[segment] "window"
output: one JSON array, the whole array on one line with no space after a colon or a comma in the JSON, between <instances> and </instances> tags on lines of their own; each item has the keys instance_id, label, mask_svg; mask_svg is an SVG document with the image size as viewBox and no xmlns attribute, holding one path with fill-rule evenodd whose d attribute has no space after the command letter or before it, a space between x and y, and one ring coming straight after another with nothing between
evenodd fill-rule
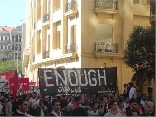
<instances>
[{"instance_id":1,"label":"window","mask_svg":"<svg viewBox=\"0 0 156 117\"><path fill-rule=\"evenodd\" d=\"M14 58L14 54L13 52L11 58L13 59Z\"/></svg>"},{"instance_id":2,"label":"window","mask_svg":"<svg viewBox=\"0 0 156 117\"><path fill-rule=\"evenodd\" d=\"M18 42L18 35L16 35L16 42Z\"/></svg>"},{"instance_id":3,"label":"window","mask_svg":"<svg viewBox=\"0 0 156 117\"><path fill-rule=\"evenodd\" d=\"M2 45L0 43L0 49L2 49Z\"/></svg>"},{"instance_id":4,"label":"window","mask_svg":"<svg viewBox=\"0 0 156 117\"><path fill-rule=\"evenodd\" d=\"M12 42L14 42L14 34L12 37Z\"/></svg>"},{"instance_id":5,"label":"window","mask_svg":"<svg viewBox=\"0 0 156 117\"><path fill-rule=\"evenodd\" d=\"M21 42L21 40L22 36L19 36L19 42Z\"/></svg>"},{"instance_id":6,"label":"window","mask_svg":"<svg viewBox=\"0 0 156 117\"><path fill-rule=\"evenodd\" d=\"M75 44L76 42L76 25L72 26L71 27L71 31L70 44Z\"/></svg>"},{"instance_id":7,"label":"window","mask_svg":"<svg viewBox=\"0 0 156 117\"><path fill-rule=\"evenodd\" d=\"M5 36L5 41L7 41L7 36Z\"/></svg>"},{"instance_id":8,"label":"window","mask_svg":"<svg viewBox=\"0 0 156 117\"><path fill-rule=\"evenodd\" d=\"M14 50L14 44L12 44L12 50Z\"/></svg>"},{"instance_id":9,"label":"window","mask_svg":"<svg viewBox=\"0 0 156 117\"><path fill-rule=\"evenodd\" d=\"M56 34L57 32L56 37L56 48L61 48L61 41L60 43L61 37L61 22L58 22L57 25L57 30Z\"/></svg>"},{"instance_id":10,"label":"window","mask_svg":"<svg viewBox=\"0 0 156 117\"><path fill-rule=\"evenodd\" d=\"M113 39L113 26L110 24L98 24L97 26L97 30L96 34L97 36L96 37L98 42L105 42L112 43Z\"/></svg>"},{"instance_id":11,"label":"window","mask_svg":"<svg viewBox=\"0 0 156 117\"><path fill-rule=\"evenodd\" d=\"M21 50L21 45L19 44L18 50L22 51Z\"/></svg>"},{"instance_id":12,"label":"window","mask_svg":"<svg viewBox=\"0 0 156 117\"><path fill-rule=\"evenodd\" d=\"M15 50L18 50L18 45L16 43L15 48Z\"/></svg>"}]
</instances>

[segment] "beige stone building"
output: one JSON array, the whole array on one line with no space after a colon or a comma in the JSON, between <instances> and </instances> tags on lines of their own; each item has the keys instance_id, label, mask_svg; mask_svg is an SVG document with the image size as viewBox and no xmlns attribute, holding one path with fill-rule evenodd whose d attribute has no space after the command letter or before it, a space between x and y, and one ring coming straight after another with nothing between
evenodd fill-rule
<instances>
[{"instance_id":1,"label":"beige stone building","mask_svg":"<svg viewBox=\"0 0 156 117\"><path fill-rule=\"evenodd\" d=\"M133 29L134 26L139 25L147 27L150 26L149 20L150 12L150 7L149 0L27 0L27 11L26 34L26 44L23 56L23 66L25 67L24 71L25 77L29 77L31 82L31 80L37 82L37 72L38 68L55 68L59 67L72 68L86 68L117 67L118 87L120 93L124 92L123 91L123 84L130 82L133 75L134 74L130 68L126 67L123 59L124 55L124 50L127 46L126 43L129 38L129 35ZM111 52L105 50L108 43L111 48Z\"/></svg>"}]
</instances>

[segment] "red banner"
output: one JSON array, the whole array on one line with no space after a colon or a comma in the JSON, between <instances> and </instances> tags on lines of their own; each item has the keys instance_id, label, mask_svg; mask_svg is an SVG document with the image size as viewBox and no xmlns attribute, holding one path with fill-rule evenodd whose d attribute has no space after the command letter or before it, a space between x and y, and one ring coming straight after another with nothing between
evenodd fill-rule
<instances>
[{"instance_id":1,"label":"red banner","mask_svg":"<svg viewBox=\"0 0 156 117\"><path fill-rule=\"evenodd\" d=\"M18 88L19 89L23 91L28 91L29 89L29 78L18 78L18 81L16 83L18 82L19 85ZM15 81L16 79L15 78L11 78L9 82L10 84L10 91L13 91L15 87Z\"/></svg>"}]
</instances>

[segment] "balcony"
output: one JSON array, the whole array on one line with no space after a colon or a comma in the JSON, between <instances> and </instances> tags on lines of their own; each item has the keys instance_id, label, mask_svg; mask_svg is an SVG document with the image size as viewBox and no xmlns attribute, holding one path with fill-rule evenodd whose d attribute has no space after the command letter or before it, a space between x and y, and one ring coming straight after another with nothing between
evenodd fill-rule
<instances>
[{"instance_id":1,"label":"balcony","mask_svg":"<svg viewBox=\"0 0 156 117\"><path fill-rule=\"evenodd\" d=\"M99 42L95 42L95 53L94 54L96 58L102 58L100 57L105 58L123 58L124 54L122 53L118 53L118 44L117 43L113 43Z\"/></svg>"},{"instance_id":2,"label":"balcony","mask_svg":"<svg viewBox=\"0 0 156 117\"><path fill-rule=\"evenodd\" d=\"M49 58L49 51L44 51L43 54L43 59Z\"/></svg>"},{"instance_id":3,"label":"balcony","mask_svg":"<svg viewBox=\"0 0 156 117\"><path fill-rule=\"evenodd\" d=\"M73 1L66 3L66 10L64 14L64 16L70 17L75 16L78 12L77 8L78 6L77 2L75 0L71 0Z\"/></svg>"},{"instance_id":4,"label":"balcony","mask_svg":"<svg viewBox=\"0 0 156 117\"><path fill-rule=\"evenodd\" d=\"M23 67L27 67L28 66L29 58L29 49L24 49L23 54Z\"/></svg>"},{"instance_id":5,"label":"balcony","mask_svg":"<svg viewBox=\"0 0 156 117\"><path fill-rule=\"evenodd\" d=\"M67 54L68 53L72 53L76 51L77 49L77 48L76 44L67 44L65 47L65 53Z\"/></svg>"},{"instance_id":6,"label":"balcony","mask_svg":"<svg viewBox=\"0 0 156 117\"><path fill-rule=\"evenodd\" d=\"M118 8L118 0L95 0L95 7L94 12L97 14L101 13L108 14L115 14L119 13Z\"/></svg>"},{"instance_id":7,"label":"balcony","mask_svg":"<svg viewBox=\"0 0 156 117\"><path fill-rule=\"evenodd\" d=\"M46 26L50 24L49 22L50 20L50 13L48 13L44 15L43 18L43 26Z\"/></svg>"}]
</instances>

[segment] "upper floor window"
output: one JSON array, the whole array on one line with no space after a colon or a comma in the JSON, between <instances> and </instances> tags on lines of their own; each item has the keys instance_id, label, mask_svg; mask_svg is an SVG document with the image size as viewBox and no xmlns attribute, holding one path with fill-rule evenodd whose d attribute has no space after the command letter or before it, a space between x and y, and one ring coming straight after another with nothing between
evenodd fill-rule
<instances>
[{"instance_id":1,"label":"upper floor window","mask_svg":"<svg viewBox=\"0 0 156 117\"><path fill-rule=\"evenodd\" d=\"M21 40L22 36L19 36L19 42L21 42Z\"/></svg>"},{"instance_id":2,"label":"upper floor window","mask_svg":"<svg viewBox=\"0 0 156 117\"><path fill-rule=\"evenodd\" d=\"M18 50L18 45L16 43L15 48L15 50Z\"/></svg>"},{"instance_id":3,"label":"upper floor window","mask_svg":"<svg viewBox=\"0 0 156 117\"><path fill-rule=\"evenodd\" d=\"M97 36L97 41L101 42L105 42L112 43L113 39L113 28L112 24L99 24L97 25L97 29L96 36L97 34L96 38Z\"/></svg>"},{"instance_id":4,"label":"upper floor window","mask_svg":"<svg viewBox=\"0 0 156 117\"><path fill-rule=\"evenodd\" d=\"M12 37L12 42L14 42L14 34Z\"/></svg>"},{"instance_id":5,"label":"upper floor window","mask_svg":"<svg viewBox=\"0 0 156 117\"><path fill-rule=\"evenodd\" d=\"M7 41L7 36L5 36L5 41Z\"/></svg>"},{"instance_id":6,"label":"upper floor window","mask_svg":"<svg viewBox=\"0 0 156 117\"><path fill-rule=\"evenodd\" d=\"M16 35L16 42L18 42L18 35Z\"/></svg>"},{"instance_id":7,"label":"upper floor window","mask_svg":"<svg viewBox=\"0 0 156 117\"><path fill-rule=\"evenodd\" d=\"M12 44L12 50L14 50L14 44Z\"/></svg>"}]
</instances>

